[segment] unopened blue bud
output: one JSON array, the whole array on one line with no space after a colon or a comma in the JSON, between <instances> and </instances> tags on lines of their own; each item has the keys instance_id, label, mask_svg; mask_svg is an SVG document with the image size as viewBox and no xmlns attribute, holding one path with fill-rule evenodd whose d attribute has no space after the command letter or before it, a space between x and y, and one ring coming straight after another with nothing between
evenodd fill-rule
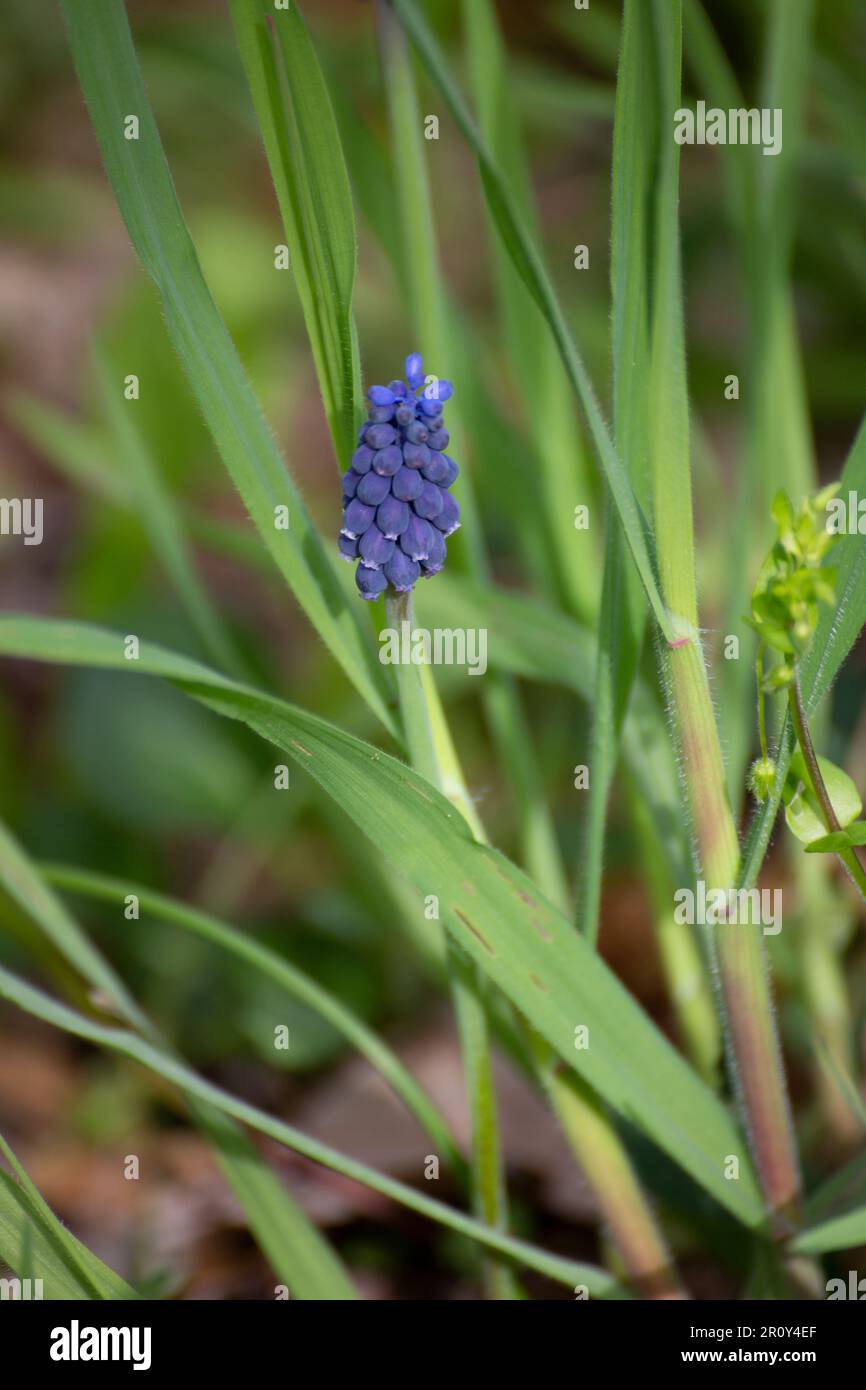
<instances>
[{"instance_id":1,"label":"unopened blue bud","mask_svg":"<svg viewBox=\"0 0 866 1390\"><path fill-rule=\"evenodd\" d=\"M379 597L387 588L388 582L382 570L370 568L362 564L356 569L356 583L362 598L372 601Z\"/></svg>"},{"instance_id":2,"label":"unopened blue bud","mask_svg":"<svg viewBox=\"0 0 866 1390\"><path fill-rule=\"evenodd\" d=\"M447 553L445 539L441 531L431 526L432 540L428 555L421 563L422 572L425 577L431 577L444 567Z\"/></svg>"},{"instance_id":3,"label":"unopened blue bud","mask_svg":"<svg viewBox=\"0 0 866 1390\"><path fill-rule=\"evenodd\" d=\"M387 538L379 529L375 522L362 535L359 542L359 553L365 565L374 568L379 568L391 558L395 547L395 539Z\"/></svg>"},{"instance_id":4,"label":"unopened blue bud","mask_svg":"<svg viewBox=\"0 0 866 1390\"><path fill-rule=\"evenodd\" d=\"M361 502L376 508L390 493L390 481L376 472L372 471L362 477L358 485L356 496Z\"/></svg>"},{"instance_id":5,"label":"unopened blue bud","mask_svg":"<svg viewBox=\"0 0 866 1390\"><path fill-rule=\"evenodd\" d=\"M443 506L443 491L433 483L425 482L418 497L412 504L417 515L428 520L433 520L441 513Z\"/></svg>"},{"instance_id":6,"label":"unopened blue bud","mask_svg":"<svg viewBox=\"0 0 866 1390\"><path fill-rule=\"evenodd\" d=\"M410 442L403 444L403 460L408 468L420 468L429 462L430 452L426 444L417 444Z\"/></svg>"},{"instance_id":7,"label":"unopened blue bud","mask_svg":"<svg viewBox=\"0 0 866 1390\"><path fill-rule=\"evenodd\" d=\"M397 437L395 429L389 424L373 424L366 429L365 444L370 448L377 451L393 444Z\"/></svg>"},{"instance_id":8,"label":"unopened blue bud","mask_svg":"<svg viewBox=\"0 0 866 1390\"><path fill-rule=\"evenodd\" d=\"M345 509L342 530L342 534L352 538L359 538L374 521L375 508L360 501L356 498L349 502Z\"/></svg>"},{"instance_id":9,"label":"unopened blue bud","mask_svg":"<svg viewBox=\"0 0 866 1390\"><path fill-rule=\"evenodd\" d=\"M434 545L433 530L429 522L413 514L406 529L401 535L398 542L399 547L410 559L417 560L426 559Z\"/></svg>"},{"instance_id":10,"label":"unopened blue bud","mask_svg":"<svg viewBox=\"0 0 866 1390\"><path fill-rule=\"evenodd\" d=\"M379 385L373 385L368 392L368 398L373 406L392 406L395 400L395 396L392 390L387 387Z\"/></svg>"},{"instance_id":11,"label":"unopened blue bud","mask_svg":"<svg viewBox=\"0 0 866 1390\"><path fill-rule=\"evenodd\" d=\"M369 471L372 465L373 457L373 450L365 445L361 445L352 456L351 465L355 472L359 474L363 474Z\"/></svg>"},{"instance_id":12,"label":"unopened blue bud","mask_svg":"<svg viewBox=\"0 0 866 1390\"><path fill-rule=\"evenodd\" d=\"M404 369L406 380L411 389L416 389L423 384L424 379L423 364L421 354L415 352L406 357Z\"/></svg>"},{"instance_id":13,"label":"unopened blue bud","mask_svg":"<svg viewBox=\"0 0 866 1390\"><path fill-rule=\"evenodd\" d=\"M411 514L409 504L389 494L378 508L376 516L376 524L385 536L390 539L395 539L404 532L409 523Z\"/></svg>"},{"instance_id":14,"label":"unopened blue bud","mask_svg":"<svg viewBox=\"0 0 866 1390\"><path fill-rule=\"evenodd\" d=\"M392 477L402 467L403 459L401 448L397 445L390 445L377 451L373 459L373 468L375 472L386 477Z\"/></svg>"},{"instance_id":15,"label":"unopened blue bud","mask_svg":"<svg viewBox=\"0 0 866 1390\"><path fill-rule=\"evenodd\" d=\"M433 524L447 536L453 533L460 526L460 511L458 503L449 492L440 490L442 502L441 509L433 519Z\"/></svg>"},{"instance_id":16,"label":"unopened blue bud","mask_svg":"<svg viewBox=\"0 0 866 1390\"><path fill-rule=\"evenodd\" d=\"M392 479L391 488L393 494L396 498L408 502L414 501L421 492L424 480L420 471L403 466L398 471Z\"/></svg>"},{"instance_id":17,"label":"unopened blue bud","mask_svg":"<svg viewBox=\"0 0 866 1390\"><path fill-rule=\"evenodd\" d=\"M391 558L384 566L384 575L396 592L406 592L411 590L421 575L421 568L417 561L412 560L398 547Z\"/></svg>"}]
</instances>

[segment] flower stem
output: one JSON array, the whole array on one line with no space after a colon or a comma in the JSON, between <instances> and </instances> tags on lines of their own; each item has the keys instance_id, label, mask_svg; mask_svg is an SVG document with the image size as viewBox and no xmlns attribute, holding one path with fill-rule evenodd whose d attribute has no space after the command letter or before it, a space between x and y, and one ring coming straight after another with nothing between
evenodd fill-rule
<instances>
[{"instance_id":1,"label":"flower stem","mask_svg":"<svg viewBox=\"0 0 866 1390\"><path fill-rule=\"evenodd\" d=\"M540 1080L548 1094L567 1139L581 1165L615 1239L630 1280L645 1297L678 1298L684 1296L668 1250L615 1126L599 1100L576 1076L563 1074L547 1044L527 1030L527 1041ZM449 968L474 1122L473 1161L477 1213L493 1225L504 1226L505 1199L496 1131L495 1100L489 1063L489 1044L482 986L453 947L449 955ZM416 769L436 784L465 817L478 841L488 843L486 833L469 796L430 669L414 665L397 667L397 682L410 756ZM389 625L398 628L401 621L414 621L411 595L385 596Z\"/></svg>"},{"instance_id":2,"label":"flower stem","mask_svg":"<svg viewBox=\"0 0 866 1390\"><path fill-rule=\"evenodd\" d=\"M447 937L448 973L460 1041L472 1122L472 1185L475 1214L490 1225L505 1230L507 1223L507 1203L498 1131L496 1100L485 999L486 987L477 970L461 956L455 944ZM456 770L456 756L429 667L412 663L396 665L398 691L405 736L411 764L458 807L475 834L484 839L480 822ZM415 626L412 593L394 594L389 590L385 600L389 625L400 633L403 621ZM514 1284L505 1266L493 1265L487 1269L487 1282L493 1297L514 1297Z\"/></svg>"}]
</instances>

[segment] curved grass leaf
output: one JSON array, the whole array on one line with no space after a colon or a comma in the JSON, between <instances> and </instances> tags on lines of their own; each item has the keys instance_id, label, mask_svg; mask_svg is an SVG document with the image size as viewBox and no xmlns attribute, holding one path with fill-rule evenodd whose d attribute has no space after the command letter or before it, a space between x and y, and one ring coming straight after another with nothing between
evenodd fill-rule
<instances>
[{"instance_id":1,"label":"curved grass leaf","mask_svg":"<svg viewBox=\"0 0 866 1390\"><path fill-rule=\"evenodd\" d=\"M388 704L388 684L338 576L335 558L324 548L263 417L226 326L210 294L180 208L140 72L122 0L62 0L77 71L117 202L137 253L160 293L169 334L221 457L270 554L313 625L348 676L389 731L396 730ZM137 141L124 138L124 121L129 112L138 115L140 129ZM289 508L289 529L275 529L275 511L279 507Z\"/></svg>"},{"instance_id":2,"label":"curved grass leaf","mask_svg":"<svg viewBox=\"0 0 866 1390\"><path fill-rule=\"evenodd\" d=\"M586 415L587 422L633 557L651 605L664 635L670 639L674 634L656 581L646 523L629 479L613 443L586 368L566 322L543 261L518 212L508 186L480 134L449 71L447 62L414 0L393 0L393 5L411 37L424 64L476 158L490 212L514 265L542 312L552 332L568 376Z\"/></svg>"},{"instance_id":3,"label":"curved grass leaf","mask_svg":"<svg viewBox=\"0 0 866 1390\"><path fill-rule=\"evenodd\" d=\"M129 481L129 501L136 509L156 554L173 584L188 617L208 657L240 676L244 674L236 648L198 575L187 545L180 514L164 484L157 464L131 410L111 378L108 363L102 350L97 347L93 355L96 376L122 471Z\"/></svg>"},{"instance_id":4,"label":"curved grass leaf","mask_svg":"<svg viewBox=\"0 0 866 1390\"><path fill-rule=\"evenodd\" d=\"M599 555L593 528L577 534L568 500L588 501L592 495L586 451L578 429L574 402L555 346L537 304L519 276L493 225L489 227L494 258L496 289L508 361L513 365L512 390L520 393L526 430L537 458L537 484L553 572L569 610L586 617L597 607L597 570ZM513 56L506 52L492 0L464 0L462 10L471 83L483 135L507 181L530 233L539 240L530 174L513 87ZM525 468L525 445L521 443L521 468Z\"/></svg>"},{"instance_id":5,"label":"curved grass leaf","mask_svg":"<svg viewBox=\"0 0 866 1390\"><path fill-rule=\"evenodd\" d=\"M384 1078L437 1145L449 1166L461 1172L465 1164L446 1120L411 1073L389 1047L331 992L272 950L210 914L138 884L70 866L48 865L40 867L48 882L61 889L122 905L127 894L134 893L143 911L209 941L246 963L329 1022Z\"/></svg>"},{"instance_id":6,"label":"curved grass leaf","mask_svg":"<svg viewBox=\"0 0 866 1390\"><path fill-rule=\"evenodd\" d=\"M0 1152L12 1168L14 1177L0 1169L0 1258L19 1278L42 1279L45 1300L121 1300L138 1298L135 1290L72 1235L50 1208L28 1176L4 1138L0 1135Z\"/></svg>"},{"instance_id":7,"label":"curved grass leaf","mask_svg":"<svg viewBox=\"0 0 866 1390\"><path fill-rule=\"evenodd\" d=\"M291 267L301 301L337 459L343 469L348 466L354 443L360 371L352 305L356 266L356 240L351 191L334 112L313 44L296 3L279 11L259 0L229 0L238 45L255 107L290 251Z\"/></svg>"},{"instance_id":8,"label":"curved grass leaf","mask_svg":"<svg viewBox=\"0 0 866 1390\"><path fill-rule=\"evenodd\" d=\"M552 1255L522 1241L514 1239L412 1189L314 1139L215 1086L182 1063L130 1031L96 1023L46 995L0 967L0 996L49 1024L133 1060L168 1080L203 1104L258 1131L306 1157L363 1184L444 1225L564 1284L585 1283L594 1297L616 1296L618 1289L614 1279L600 1270Z\"/></svg>"},{"instance_id":9,"label":"curved grass leaf","mask_svg":"<svg viewBox=\"0 0 866 1390\"><path fill-rule=\"evenodd\" d=\"M245 1134L216 1110L189 1098L191 1117L209 1138L219 1164L247 1216L251 1230L281 1281L300 1299L354 1299L354 1288L335 1253L257 1152ZM97 951L0 822L0 884L18 905L35 921L50 942L90 985L94 993L89 1001L128 1022L156 1046L160 1041L150 1021L140 1010L125 986Z\"/></svg>"},{"instance_id":10,"label":"curved grass leaf","mask_svg":"<svg viewBox=\"0 0 866 1390\"><path fill-rule=\"evenodd\" d=\"M635 0L627 0L623 12L621 50L617 80L612 179L611 256L613 415L616 446L637 489L646 470L648 347L647 221L651 130L649 95L653 79L651 35L644 10ZM577 884L578 926L595 942L598 932L608 798L615 772L621 732L643 642L646 610L636 573L625 565L624 539L614 517L608 518L589 756L592 777L584 823Z\"/></svg>"},{"instance_id":11,"label":"curved grass leaf","mask_svg":"<svg viewBox=\"0 0 866 1390\"><path fill-rule=\"evenodd\" d=\"M573 1066L614 1109L643 1131L745 1224L758 1227L763 1219L762 1203L741 1137L726 1110L662 1036L608 968L527 877L494 850L474 841L463 818L432 786L399 761L305 711L235 683L197 663L144 642L137 663L124 660L123 636L80 624L7 616L0 619L0 653L56 662L119 669L162 676L218 712L242 721L297 761L375 842L398 873L405 877L418 895L419 916L430 894L438 898L440 917L455 941L486 971L566 1064ZM741 1155L741 1177L735 1184L723 1178L725 1154ZM590 1046L575 1047L575 1028L587 1026Z\"/></svg>"}]
</instances>

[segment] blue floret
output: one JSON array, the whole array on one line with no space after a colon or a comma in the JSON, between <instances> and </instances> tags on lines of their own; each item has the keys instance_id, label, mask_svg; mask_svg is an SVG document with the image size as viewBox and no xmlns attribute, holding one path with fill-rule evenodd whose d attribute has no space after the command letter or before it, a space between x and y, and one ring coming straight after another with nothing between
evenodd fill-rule
<instances>
[{"instance_id":1,"label":"blue floret","mask_svg":"<svg viewBox=\"0 0 866 1390\"><path fill-rule=\"evenodd\" d=\"M338 545L341 556L356 565L356 584L362 599L375 600L389 588L398 593L409 592L420 578L433 576L443 568L446 558L445 538L459 527L459 507L449 490L459 474L456 464L444 451L450 440L443 422L443 404L453 396L452 382L425 374L421 354L411 353L404 362L405 379L371 387L368 392L368 418L359 434L358 445L343 479L343 519Z\"/></svg>"}]
</instances>

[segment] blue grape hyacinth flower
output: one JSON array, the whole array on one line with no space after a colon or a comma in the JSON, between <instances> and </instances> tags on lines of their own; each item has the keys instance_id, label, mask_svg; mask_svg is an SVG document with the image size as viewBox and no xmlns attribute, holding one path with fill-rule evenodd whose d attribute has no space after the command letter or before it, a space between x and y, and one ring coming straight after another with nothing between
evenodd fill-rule
<instances>
[{"instance_id":1,"label":"blue grape hyacinth flower","mask_svg":"<svg viewBox=\"0 0 866 1390\"><path fill-rule=\"evenodd\" d=\"M446 539L460 524L459 506L449 491L458 476L458 466L445 452L450 439L443 421L443 406L453 393L452 383L425 374L420 353L411 353L404 363L405 379L371 387L367 394L369 417L362 428L351 465L343 477L343 520L337 548L344 559L356 565L356 581L360 597L373 601L389 588L398 594L411 591L418 579L439 573L446 561Z\"/></svg>"}]
</instances>

